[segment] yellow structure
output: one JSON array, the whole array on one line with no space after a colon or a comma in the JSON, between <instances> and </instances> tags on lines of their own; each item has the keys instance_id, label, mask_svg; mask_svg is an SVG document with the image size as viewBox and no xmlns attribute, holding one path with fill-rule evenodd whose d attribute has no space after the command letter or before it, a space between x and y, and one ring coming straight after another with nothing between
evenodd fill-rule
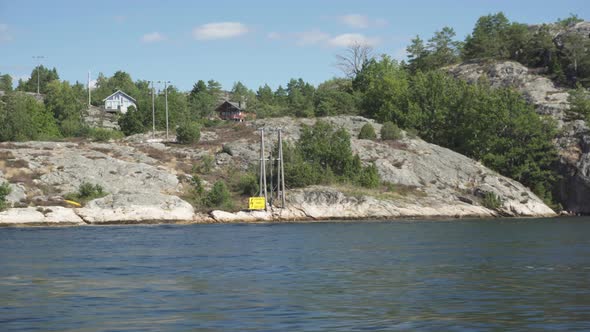
<instances>
[{"instance_id":1,"label":"yellow structure","mask_svg":"<svg viewBox=\"0 0 590 332\"><path fill-rule=\"evenodd\" d=\"M264 210L266 207L266 202L265 197L250 197L249 200L249 209L252 210Z\"/></svg>"}]
</instances>

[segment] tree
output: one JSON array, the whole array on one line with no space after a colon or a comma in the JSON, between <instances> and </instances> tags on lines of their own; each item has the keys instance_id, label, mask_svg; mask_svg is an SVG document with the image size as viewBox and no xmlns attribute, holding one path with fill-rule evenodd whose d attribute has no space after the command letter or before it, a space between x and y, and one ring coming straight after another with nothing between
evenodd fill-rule
<instances>
[{"instance_id":1,"label":"tree","mask_svg":"<svg viewBox=\"0 0 590 332\"><path fill-rule=\"evenodd\" d=\"M19 81L19 86L18 84L17 90L21 91L32 92L37 92L37 83L39 83L39 92L42 94L46 94L47 84L55 80L59 80L59 76L55 67L51 70L41 65L34 68L29 79L26 81Z\"/></svg>"},{"instance_id":2,"label":"tree","mask_svg":"<svg viewBox=\"0 0 590 332\"><path fill-rule=\"evenodd\" d=\"M372 59L364 66L362 71L357 76L353 82L354 89L360 93L361 97L360 106L364 115L382 122L389 121L393 121L403 127L414 127L415 120L412 118L412 114L408 112L408 89L409 87L408 74L397 62L386 55L383 55L380 60Z\"/></svg>"},{"instance_id":3,"label":"tree","mask_svg":"<svg viewBox=\"0 0 590 332\"><path fill-rule=\"evenodd\" d=\"M424 44L423 40L417 35L414 39L411 40L411 44L405 49L408 55L409 68L412 73L414 73L419 70L424 70L428 68L427 66L426 59L429 53Z\"/></svg>"},{"instance_id":4,"label":"tree","mask_svg":"<svg viewBox=\"0 0 590 332\"><path fill-rule=\"evenodd\" d=\"M3 91L7 92L8 91L12 91L13 87L12 86L12 77L8 74L3 74L5 75L0 75L0 90Z\"/></svg>"},{"instance_id":5,"label":"tree","mask_svg":"<svg viewBox=\"0 0 590 332\"><path fill-rule=\"evenodd\" d=\"M336 79L336 78L327 81L319 85L314 95L315 115L318 116L326 116L342 114L358 114L357 104L358 102L357 97L352 90L352 82L348 79Z\"/></svg>"},{"instance_id":6,"label":"tree","mask_svg":"<svg viewBox=\"0 0 590 332\"><path fill-rule=\"evenodd\" d=\"M242 83L239 81L235 83L234 83L233 87L231 91L231 100L235 102L246 102L250 92L248 88Z\"/></svg>"},{"instance_id":7,"label":"tree","mask_svg":"<svg viewBox=\"0 0 590 332\"><path fill-rule=\"evenodd\" d=\"M579 84L578 84L576 89L570 90L569 93L568 100L570 104L570 110L574 112L578 113L585 117L586 121L590 121L590 92L584 88Z\"/></svg>"},{"instance_id":8,"label":"tree","mask_svg":"<svg viewBox=\"0 0 590 332\"><path fill-rule=\"evenodd\" d=\"M372 53L373 51L372 47L368 45L363 43L356 42L351 45L347 47L343 54L336 55L337 62L336 66L349 78L355 78L362 69L366 62L373 57Z\"/></svg>"},{"instance_id":9,"label":"tree","mask_svg":"<svg viewBox=\"0 0 590 332\"><path fill-rule=\"evenodd\" d=\"M581 64L590 65L590 56L588 52L590 48L590 40L577 33L568 33L563 36L561 40L563 44L561 50L560 50L567 65L568 75L571 82L575 83L579 80Z\"/></svg>"},{"instance_id":10,"label":"tree","mask_svg":"<svg viewBox=\"0 0 590 332\"><path fill-rule=\"evenodd\" d=\"M130 135L137 134L145 132L145 128L143 124L143 119L142 115L135 107L131 106L126 110L128 111L119 118L118 123L123 133L128 136Z\"/></svg>"},{"instance_id":11,"label":"tree","mask_svg":"<svg viewBox=\"0 0 590 332\"><path fill-rule=\"evenodd\" d=\"M435 32L434 36L428 40L427 48L429 52L430 62L430 67L434 69L456 63L459 59L459 50L460 44L453 40L455 33L454 29L447 27L443 27L443 29Z\"/></svg>"},{"instance_id":12,"label":"tree","mask_svg":"<svg viewBox=\"0 0 590 332\"><path fill-rule=\"evenodd\" d=\"M572 13L569 14L571 15L564 19L558 19L556 23L564 28L567 28L572 26L580 22L581 22L585 21L577 15Z\"/></svg>"},{"instance_id":13,"label":"tree","mask_svg":"<svg viewBox=\"0 0 590 332\"><path fill-rule=\"evenodd\" d=\"M204 81L200 80L193 86L188 98L188 107L191 121L196 119L207 118L212 114L216 106L220 91L221 91L221 86L217 81L210 80L207 86Z\"/></svg>"},{"instance_id":14,"label":"tree","mask_svg":"<svg viewBox=\"0 0 590 332\"><path fill-rule=\"evenodd\" d=\"M475 26L471 35L467 36L463 50L463 57L467 59L482 58L496 58L505 59L509 57L509 56L505 47L504 36L505 32L510 27L510 22L502 12L480 17Z\"/></svg>"},{"instance_id":15,"label":"tree","mask_svg":"<svg viewBox=\"0 0 590 332\"><path fill-rule=\"evenodd\" d=\"M257 90L256 96L259 102L263 104L270 105L274 104L275 100L274 99L274 94L271 88L266 84L263 86L259 87L258 92Z\"/></svg>"},{"instance_id":16,"label":"tree","mask_svg":"<svg viewBox=\"0 0 590 332\"><path fill-rule=\"evenodd\" d=\"M59 130L55 121L50 112L46 111L43 103L37 101L34 97L18 92L14 92L8 94L5 98L6 104L0 102L0 141L19 141L43 139L51 139L60 137Z\"/></svg>"}]
</instances>

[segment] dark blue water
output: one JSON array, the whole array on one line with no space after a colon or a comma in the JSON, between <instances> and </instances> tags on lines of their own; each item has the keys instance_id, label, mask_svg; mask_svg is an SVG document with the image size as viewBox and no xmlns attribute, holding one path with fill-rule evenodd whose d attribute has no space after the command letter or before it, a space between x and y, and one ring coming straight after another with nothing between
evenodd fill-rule
<instances>
[{"instance_id":1,"label":"dark blue water","mask_svg":"<svg viewBox=\"0 0 590 332\"><path fill-rule=\"evenodd\" d=\"M0 331L30 330L57 331L293 331L426 330L439 331L496 330L590 330L590 218L543 220L437 221L255 225L127 226L54 228L0 228Z\"/></svg>"}]
</instances>

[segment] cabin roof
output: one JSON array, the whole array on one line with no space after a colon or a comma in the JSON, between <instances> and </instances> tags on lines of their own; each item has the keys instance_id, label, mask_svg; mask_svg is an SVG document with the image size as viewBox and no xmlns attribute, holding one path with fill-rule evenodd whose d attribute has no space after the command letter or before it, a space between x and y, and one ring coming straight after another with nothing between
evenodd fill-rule
<instances>
[{"instance_id":1,"label":"cabin roof","mask_svg":"<svg viewBox=\"0 0 590 332\"><path fill-rule=\"evenodd\" d=\"M240 107L239 103L228 101L226 100L216 108L216 111L220 111L221 107L227 104L231 105L234 108L240 111L245 111L244 109Z\"/></svg>"},{"instance_id":2,"label":"cabin roof","mask_svg":"<svg viewBox=\"0 0 590 332\"><path fill-rule=\"evenodd\" d=\"M124 92L120 90L115 91L113 94L112 94L108 96L104 99L102 100L105 101L111 97L117 94L118 93L120 93L127 97L129 99L133 101L133 102L137 101L135 99Z\"/></svg>"}]
</instances>

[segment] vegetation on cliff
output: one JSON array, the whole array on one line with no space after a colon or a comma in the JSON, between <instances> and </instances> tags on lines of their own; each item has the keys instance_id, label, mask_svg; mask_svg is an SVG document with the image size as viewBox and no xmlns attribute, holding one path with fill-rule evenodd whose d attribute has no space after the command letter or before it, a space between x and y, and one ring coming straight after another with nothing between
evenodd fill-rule
<instances>
[{"instance_id":1,"label":"vegetation on cliff","mask_svg":"<svg viewBox=\"0 0 590 332\"><path fill-rule=\"evenodd\" d=\"M579 34L563 32L582 20L575 15L551 24L532 26L510 21L503 13L495 13L478 18L471 34L462 41L456 39L453 28L443 27L425 42L418 35L407 48L408 62L398 62L386 55L372 58L370 50L361 46L352 62L355 68L343 68L346 78L333 78L316 87L300 78L291 80L274 90L266 84L253 91L240 82L235 83L228 95L231 101L247 102L248 110L259 118L279 116L314 117L345 114L366 116L387 124L384 139L400 137L400 128L420 136L429 142L447 147L478 160L502 174L520 181L549 201L556 176L553 165L557 159L556 149L551 142L556 133L554 124L545 118L539 117L520 95L509 89L491 89L485 81L470 85L446 75L437 69L465 60L514 60L532 67L536 67L561 84L572 87L578 86L571 96L572 109L585 116L590 115L588 91L583 87L589 85L590 65L589 39ZM119 137L117 132L91 129L82 121L82 113L87 104L84 86L60 81L57 70L38 66L27 81L20 80L14 92L10 75L0 75L0 87L6 92L0 103L0 141L39 140L78 136L104 140ZM366 186L378 184L371 166L363 167L344 142L350 139L344 132L320 124L306 129L296 146L285 146L290 186L302 186L336 179ZM119 124L126 136L151 130L153 120L157 129L165 129L166 121L163 92L155 95L156 111L152 121L152 88L147 80L134 81L128 73L119 70L111 78L100 74L91 101L93 105L99 105L103 98L120 89L137 99L137 108L120 117ZM199 80L187 94L172 86L167 87L170 127L176 130L180 140L187 143L198 142L197 127L215 125L210 119L222 90L221 86L216 80ZM24 92L35 92L38 73L43 102ZM367 127L362 137L374 138ZM370 174L360 179L359 174Z\"/></svg>"}]
</instances>

